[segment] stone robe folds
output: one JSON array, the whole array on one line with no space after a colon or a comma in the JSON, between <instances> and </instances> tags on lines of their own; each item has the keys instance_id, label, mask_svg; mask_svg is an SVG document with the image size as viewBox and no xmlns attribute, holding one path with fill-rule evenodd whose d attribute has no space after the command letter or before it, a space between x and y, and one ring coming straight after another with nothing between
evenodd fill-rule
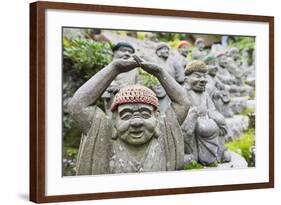
<instances>
[{"instance_id":1,"label":"stone robe folds","mask_svg":"<svg viewBox=\"0 0 281 205\"><path fill-rule=\"evenodd\" d=\"M195 160L205 165L220 161L222 154L225 149L223 144L224 140L223 138L227 131L226 128L226 124L223 116L216 110L214 105L208 93L204 92L200 94L195 92L189 88L186 88L188 96L192 106L201 107L205 108L205 112L195 120L188 114L183 124L181 125L183 132L185 143L185 154L192 154Z\"/></svg>"},{"instance_id":2,"label":"stone robe folds","mask_svg":"<svg viewBox=\"0 0 281 205\"><path fill-rule=\"evenodd\" d=\"M128 145L118 138L114 139L114 130L112 120L101 110L96 106L87 108L84 112L73 115L74 120L76 121L82 130L89 126L88 132L82 135L78 156L78 159L76 169L77 175L93 175L98 174L121 173L156 171L169 171L183 169L184 151L184 142L180 127L173 109L170 106L166 111L164 116L160 117L159 124L160 136L152 138L148 145L148 149L144 152L144 156L143 161L139 162L131 158L126 146L134 146L132 145Z\"/></svg>"}]
</instances>

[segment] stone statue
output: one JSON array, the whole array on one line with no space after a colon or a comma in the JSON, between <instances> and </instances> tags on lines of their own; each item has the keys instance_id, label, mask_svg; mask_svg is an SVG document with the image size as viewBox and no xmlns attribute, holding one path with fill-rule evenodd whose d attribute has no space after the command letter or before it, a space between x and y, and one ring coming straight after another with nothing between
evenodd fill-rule
<instances>
[{"instance_id":1,"label":"stone statue","mask_svg":"<svg viewBox=\"0 0 281 205\"><path fill-rule=\"evenodd\" d=\"M218 69L217 59L213 55L209 55L204 58L205 63L208 67L208 71L207 80L208 82L206 86L206 90L209 94L217 110L226 117L232 117L233 113L229 105L230 101L231 101L229 92L226 89L226 87L216 76Z\"/></svg>"},{"instance_id":2,"label":"stone statue","mask_svg":"<svg viewBox=\"0 0 281 205\"><path fill-rule=\"evenodd\" d=\"M249 54L248 49L244 49L243 52L243 61L244 75L245 83L253 87L255 87L255 49L252 53L252 64L250 65L248 61L249 57Z\"/></svg>"},{"instance_id":3,"label":"stone statue","mask_svg":"<svg viewBox=\"0 0 281 205\"><path fill-rule=\"evenodd\" d=\"M164 69L175 79L177 80L176 77L176 73L171 60L169 57L170 53L170 49L168 45L164 43L159 43L156 48L155 52L157 56L157 58L156 62ZM160 103L160 112L162 112L166 110L170 103L170 100L161 84L157 84L151 89L153 89L159 99Z\"/></svg>"},{"instance_id":4,"label":"stone statue","mask_svg":"<svg viewBox=\"0 0 281 205\"><path fill-rule=\"evenodd\" d=\"M248 49L246 48L244 48L242 52L242 67L244 72L246 72L249 68L250 64L249 66L249 56Z\"/></svg>"},{"instance_id":5,"label":"stone statue","mask_svg":"<svg viewBox=\"0 0 281 205\"><path fill-rule=\"evenodd\" d=\"M239 49L235 47L232 47L228 49L226 54L227 54L228 57L232 60L233 60L233 61L237 67L239 67L243 64L242 63L240 56Z\"/></svg>"},{"instance_id":6,"label":"stone statue","mask_svg":"<svg viewBox=\"0 0 281 205\"><path fill-rule=\"evenodd\" d=\"M111 83L104 93L103 92L102 98L104 99L105 109L107 114L109 115L111 114L110 109L111 103L112 105L113 96L119 89L127 85L132 85L137 83L137 69L133 69L128 72L124 73L120 73ZM129 59L135 52L135 51L134 47L130 44L126 42L119 42L112 48L113 54L113 60L118 59Z\"/></svg>"},{"instance_id":7,"label":"stone statue","mask_svg":"<svg viewBox=\"0 0 281 205\"><path fill-rule=\"evenodd\" d=\"M240 96L242 91L241 85L241 81L238 80L234 75L229 72L230 68L229 67L229 61L227 56L225 52L221 52L216 56L218 61L218 71L216 75L219 80L224 84L226 89L231 95L232 96Z\"/></svg>"},{"instance_id":8,"label":"stone statue","mask_svg":"<svg viewBox=\"0 0 281 205\"><path fill-rule=\"evenodd\" d=\"M210 97L207 92L205 92L207 81L206 77L207 73L207 67L205 63L198 60L196 60L189 63L185 72L187 79L185 86L186 92L191 105L191 107L185 120L181 126L185 142L185 154L191 154L195 160L204 165L214 165L220 162L230 161L230 155L224 146L224 137L227 133L225 118L216 109Z\"/></svg>"},{"instance_id":9,"label":"stone statue","mask_svg":"<svg viewBox=\"0 0 281 205\"><path fill-rule=\"evenodd\" d=\"M183 88L174 80L168 72L159 65L143 61L139 57L135 56L128 58L116 58L108 65L97 73L78 89L72 98L68 106L71 116L82 131L82 136L78 156L77 167L76 165L77 175L141 172L178 170L183 168L184 152L184 142L180 127L184 120L190 106ZM120 89L114 97L111 107L112 114L108 116L99 108L95 104L99 98L117 76L130 71L137 67L140 67L149 73L157 77L169 97L171 101L171 106L166 109L164 117L159 114L159 103L154 92L148 88L140 85L128 85Z\"/></svg>"},{"instance_id":10,"label":"stone statue","mask_svg":"<svg viewBox=\"0 0 281 205\"><path fill-rule=\"evenodd\" d=\"M203 50L205 49L205 40L201 38L197 38L195 42L195 46L192 51L192 59L197 60L203 60L203 58L207 55L207 51Z\"/></svg>"},{"instance_id":11,"label":"stone statue","mask_svg":"<svg viewBox=\"0 0 281 205\"><path fill-rule=\"evenodd\" d=\"M188 58L189 47L190 49L191 45L189 42L185 41L181 41L177 44L176 48L177 46L178 55L175 56L173 60L173 66L175 70L175 79L176 79L178 83L183 84L184 82L185 77L184 72L185 68L188 63L187 56Z\"/></svg>"}]
</instances>

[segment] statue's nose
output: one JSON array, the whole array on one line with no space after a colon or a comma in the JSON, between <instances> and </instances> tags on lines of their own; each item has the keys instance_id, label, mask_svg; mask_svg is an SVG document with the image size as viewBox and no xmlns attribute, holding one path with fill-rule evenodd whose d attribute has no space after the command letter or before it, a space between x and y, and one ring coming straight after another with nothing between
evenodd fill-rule
<instances>
[{"instance_id":1,"label":"statue's nose","mask_svg":"<svg viewBox=\"0 0 281 205\"><path fill-rule=\"evenodd\" d=\"M207 83L207 80L205 78L201 78L200 81L200 83L204 84L202 83Z\"/></svg>"},{"instance_id":2,"label":"statue's nose","mask_svg":"<svg viewBox=\"0 0 281 205\"><path fill-rule=\"evenodd\" d=\"M136 118L131 119L130 124L132 127L139 127L143 125L143 119L139 117L134 117Z\"/></svg>"}]
</instances>

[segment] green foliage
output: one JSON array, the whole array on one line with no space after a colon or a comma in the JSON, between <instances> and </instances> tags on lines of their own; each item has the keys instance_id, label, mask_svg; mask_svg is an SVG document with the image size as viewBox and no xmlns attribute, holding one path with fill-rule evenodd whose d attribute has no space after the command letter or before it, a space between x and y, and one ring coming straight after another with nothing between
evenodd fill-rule
<instances>
[{"instance_id":1,"label":"green foliage","mask_svg":"<svg viewBox=\"0 0 281 205\"><path fill-rule=\"evenodd\" d=\"M248 63L251 65L253 61L253 57L252 55L255 48L255 38L253 37L232 37L232 38L229 43L228 47L236 47L240 50L240 54L241 54L243 49L246 48L248 49L249 57Z\"/></svg>"},{"instance_id":2,"label":"green foliage","mask_svg":"<svg viewBox=\"0 0 281 205\"><path fill-rule=\"evenodd\" d=\"M70 40L64 37L63 42L64 52L63 52L65 60L66 59L72 60L71 61L74 69L81 70L91 71L94 69L92 68L100 69L106 64L108 64L111 60L111 48L109 44L107 43L100 43L95 41L91 39L85 39L79 38L74 40Z\"/></svg>"},{"instance_id":3,"label":"green foliage","mask_svg":"<svg viewBox=\"0 0 281 205\"><path fill-rule=\"evenodd\" d=\"M173 33L167 33L161 32L157 32L156 35L158 40L161 41L165 42L174 41L174 40L179 38L179 34Z\"/></svg>"},{"instance_id":4,"label":"green foliage","mask_svg":"<svg viewBox=\"0 0 281 205\"><path fill-rule=\"evenodd\" d=\"M245 48L247 48L251 50L255 48L255 38L253 37L233 37L232 40L230 40L228 47L236 47L240 49L241 50Z\"/></svg>"},{"instance_id":5,"label":"green foliage","mask_svg":"<svg viewBox=\"0 0 281 205\"><path fill-rule=\"evenodd\" d=\"M140 40L145 40L145 38L146 32L137 32L137 38Z\"/></svg>"},{"instance_id":6,"label":"green foliage","mask_svg":"<svg viewBox=\"0 0 281 205\"><path fill-rule=\"evenodd\" d=\"M72 176L76 174L76 163L77 159L78 149L77 149L70 147L64 147L63 166L64 164L64 176Z\"/></svg>"},{"instance_id":7,"label":"green foliage","mask_svg":"<svg viewBox=\"0 0 281 205\"><path fill-rule=\"evenodd\" d=\"M240 138L230 142L226 143L225 145L229 150L237 153L241 155L245 158L248 163L249 166L254 166L254 162L253 160L255 156L254 155L253 149L255 146L255 130L254 128L250 128L245 133L244 132Z\"/></svg>"},{"instance_id":8,"label":"green foliage","mask_svg":"<svg viewBox=\"0 0 281 205\"><path fill-rule=\"evenodd\" d=\"M245 111L242 112L242 115L247 116L252 113L255 113L255 109L251 108L247 108L243 110Z\"/></svg>"},{"instance_id":9,"label":"green foliage","mask_svg":"<svg viewBox=\"0 0 281 205\"><path fill-rule=\"evenodd\" d=\"M79 146L81 133L75 125L73 121L70 117L67 110L67 104L74 93L77 89L91 77L101 69L110 63L112 55L111 48L109 43L100 43L95 41L91 39L83 38L78 38L73 40L67 39L65 36L63 39L63 126L64 158L63 162L64 168L64 175L75 175L75 170L76 158ZM100 99L96 104L102 108L103 106Z\"/></svg>"},{"instance_id":10,"label":"green foliage","mask_svg":"<svg viewBox=\"0 0 281 205\"><path fill-rule=\"evenodd\" d=\"M139 80L141 81L143 85L150 88L155 85L159 83L158 79L154 76L148 73L142 69L140 68L138 71Z\"/></svg>"},{"instance_id":11,"label":"green foliage","mask_svg":"<svg viewBox=\"0 0 281 205\"><path fill-rule=\"evenodd\" d=\"M195 161L190 162L192 163L187 164L184 166L184 170L201 169L205 168L204 167L203 165Z\"/></svg>"}]
</instances>

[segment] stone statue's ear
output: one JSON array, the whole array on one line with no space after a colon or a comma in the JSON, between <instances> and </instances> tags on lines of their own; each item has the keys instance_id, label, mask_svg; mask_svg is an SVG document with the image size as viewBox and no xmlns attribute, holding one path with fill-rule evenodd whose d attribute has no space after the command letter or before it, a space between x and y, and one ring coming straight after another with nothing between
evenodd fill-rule
<instances>
[{"instance_id":1,"label":"stone statue's ear","mask_svg":"<svg viewBox=\"0 0 281 205\"><path fill-rule=\"evenodd\" d=\"M115 140L118 138L117 130L115 126L114 125L112 135L112 139Z\"/></svg>"},{"instance_id":2,"label":"stone statue's ear","mask_svg":"<svg viewBox=\"0 0 281 205\"><path fill-rule=\"evenodd\" d=\"M156 114L157 122L154 134L154 137L157 138L160 136L160 112L158 111L156 111Z\"/></svg>"},{"instance_id":3,"label":"stone statue's ear","mask_svg":"<svg viewBox=\"0 0 281 205\"><path fill-rule=\"evenodd\" d=\"M116 116L117 114L115 110L112 114L113 127L112 136L111 138L114 140L116 140L118 137L118 135L115 123Z\"/></svg>"}]
</instances>

